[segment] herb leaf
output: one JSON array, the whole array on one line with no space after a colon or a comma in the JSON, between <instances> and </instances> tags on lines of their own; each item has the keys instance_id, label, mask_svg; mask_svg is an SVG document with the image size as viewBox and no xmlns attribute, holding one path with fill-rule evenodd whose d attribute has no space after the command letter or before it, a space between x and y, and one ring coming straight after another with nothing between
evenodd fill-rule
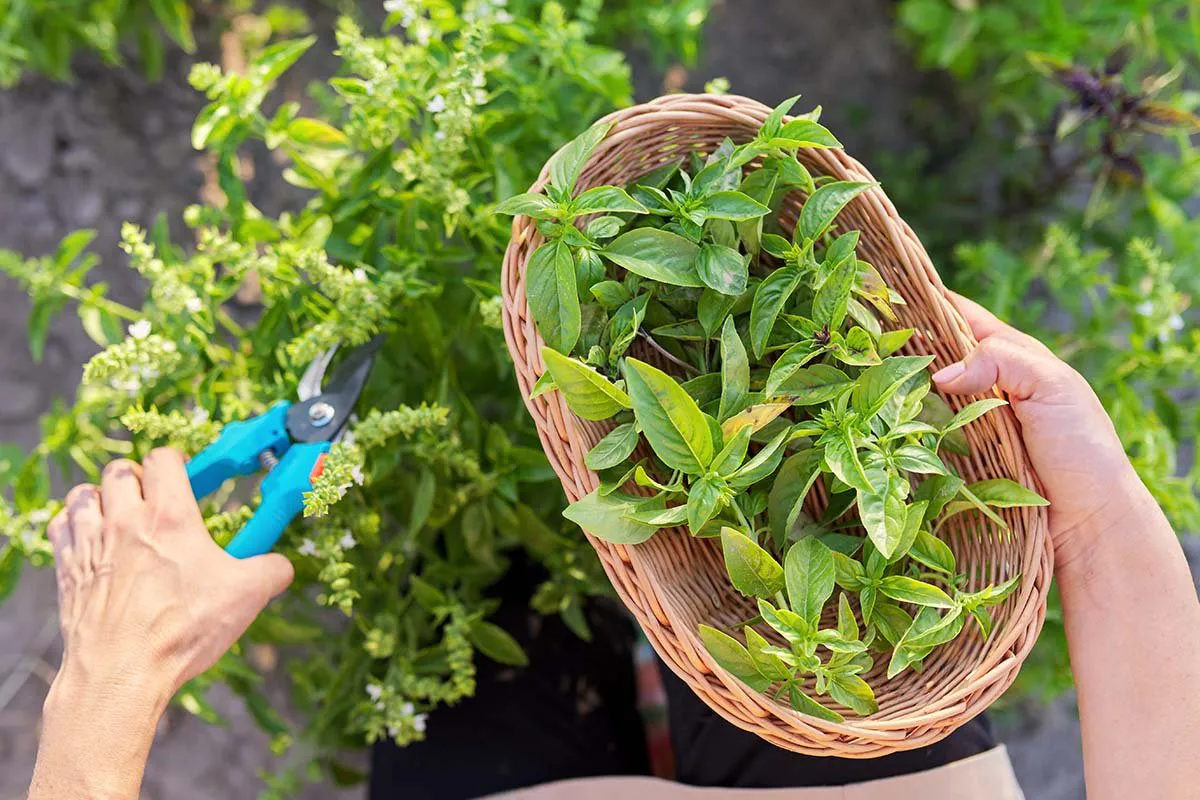
<instances>
[{"instance_id":1,"label":"herb leaf","mask_svg":"<svg viewBox=\"0 0 1200 800\"><path fill-rule=\"evenodd\" d=\"M717 417L719 421L723 422L744 409L748 403L750 379L750 369L745 347L737 331L732 317L727 317L722 328L720 340L721 360L721 397Z\"/></svg>"},{"instance_id":2,"label":"herb leaf","mask_svg":"<svg viewBox=\"0 0 1200 800\"><path fill-rule=\"evenodd\" d=\"M700 247L683 236L665 230L653 228L638 228L627 232L612 240L602 252L607 258L628 271L646 278L675 286L700 287L704 285L697 270Z\"/></svg>"},{"instance_id":3,"label":"herb leaf","mask_svg":"<svg viewBox=\"0 0 1200 800\"><path fill-rule=\"evenodd\" d=\"M798 237L808 240L814 240L829 227L842 209L855 197L877 184L862 182L838 181L825 184L817 189L804 204L796 228Z\"/></svg>"},{"instance_id":4,"label":"herb leaf","mask_svg":"<svg viewBox=\"0 0 1200 800\"><path fill-rule=\"evenodd\" d=\"M650 365L629 357L625 362L625 375L635 415L644 435L657 456L670 468L694 475L702 474L713 459L715 447L709 426L697 404L672 377Z\"/></svg>"},{"instance_id":5,"label":"herb leaf","mask_svg":"<svg viewBox=\"0 0 1200 800\"><path fill-rule=\"evenodd\" d=\"M563 395L572 411L583 419L594 420L608 419L620 411L631 407L631 399L625 392L611 383L594 369L546 346L542 351L543 360L558 389Z\"/></svg>"},{"instance_id":6,"label":"herb leaf","mask_svg":"<svg viewBox=\"0 0 1200 800\"><path fill-rule=\"evenodd\" d=\"M616 427L594 445L585 458L585 463L588 468L597 471L614 467L624 462L634 451L638 442L638 434L635 426L631 423L626 423Z\"/></svg>"},{"instance_id":7,"label":"herb leaf","mask_svg":"<svg viewBox=\"0 0 1200 800\"><path fill-rule=\"evenodd\" d=\"M526 296L537 327L547 345L563 354L570 353L578 340L581 329L581 314L575 272L575 263L569 247L561 242L550 242L539 247L530 257L526 274Z\"/></svg>"},{"instance_id":8,"label":"herb leaf","mask_svg":"<svg viewBox=\"0 0 1200 800\"><path fill-rule=\"evenodd\" d=\"M792 545L785 558L784 570L788 597L792 610L815 626L818 622L825 602L833 594L835 573L833 554L825 545L813 537L807 537Z\"/></svg>"},{"instance_id":9,"label":"herb leaf","mask_svg":"<svg viewBox=\"0 0 1200 800\"><path fill-rule=\"evenodd\" d=\"M748 537L734 529L726 527L721 530L722 549L726 567L732 586L744 595L762 598L772 598L785 587L784 570L769 553Z\"/></svg>"}]
</instances>

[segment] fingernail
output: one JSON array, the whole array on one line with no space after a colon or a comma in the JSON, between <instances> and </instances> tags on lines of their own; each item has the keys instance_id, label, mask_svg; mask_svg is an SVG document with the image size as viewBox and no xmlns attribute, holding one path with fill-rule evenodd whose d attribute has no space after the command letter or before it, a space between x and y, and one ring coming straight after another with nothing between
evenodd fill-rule
<instances>
[{"instance_id":1,"label":"fingernail","mask_svg":"<svg viewBox=\"0 0 1200 800\"><path fill-rule=\"evenodd\" d=\"M959 377L964 373L966 368L964 363L960 361L949 365L936 372L932 377L935 382L940 383L947 383Z\"/></svg>"}]
</instances>

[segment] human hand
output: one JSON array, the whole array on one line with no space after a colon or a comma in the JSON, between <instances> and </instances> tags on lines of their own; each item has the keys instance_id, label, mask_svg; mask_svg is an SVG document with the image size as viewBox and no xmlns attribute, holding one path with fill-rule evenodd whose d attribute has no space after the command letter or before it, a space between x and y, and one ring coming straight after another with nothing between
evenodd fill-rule
<instances>
[{"instance_id":1,"label":"human hand","mask_svg":"<svg viewBox=\"0 0 1200 800\"><path fill-rule=\"evenodd\" d=\"M182 456L172 449L152 450L141 466L131 461L116 461L105 468L100 486L78 485L68 494L63 511L51 522L47 533L55 551L64 657L45 703L38 759L29 795L30 800L73 800L81 797L136 798L157 723L171 697L185 682L214 664L241 635L271 599L283 591L293 579L293 568L284 556L274 553L239 561L226 553L209 537L188 480Z\"/></svg>"},{"instance_id":2,"label":"human hand","mask_svg":"<svg viewBox=\"0 0 1200 800\"><path fill-rule=\"evenodd\" d=\"M1121 526L1157 508L1129 461L1108 415L1085 379L1038 340L1007 325L977 303L951 292L948 296L970 326L980 344L962 361L943 368L932 377L942 391L952 394L984 393L996 386L1006 393L1022 429L1022 436L1034 468L1042 482L1049 503L1050 532L1055 549L1056 569L1060 574L1081 563L1108 534L1119 535Z\"/></svg>"},{"instance_id":3,"label":"human hand","mask_svg":"<svg viewBox=\"0 0 1200 800\"><path fill-rule=\"evenodd\" d=\"M61 627L65 646L62 673L68 679L87 674L89 682L134 686L165 702L188 680L210 667L241 635L271 599L283 591L293 579L293 569L286 557L274 553L240 561L227 554L210 538L192 493L181 453L165 448L152 451L141 466L128 460L113 462L104 471L101 486L81 485L69 492L64 509L51 523L47 532L56 554Z\"/></svg>"}]
</instances>

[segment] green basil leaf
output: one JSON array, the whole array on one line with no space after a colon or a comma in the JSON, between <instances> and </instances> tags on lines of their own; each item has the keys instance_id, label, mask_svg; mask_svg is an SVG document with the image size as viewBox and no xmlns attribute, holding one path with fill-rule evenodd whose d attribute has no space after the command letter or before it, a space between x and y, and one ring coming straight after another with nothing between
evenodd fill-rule
<instances>
[{"instance_id":1,"label":"green basil leaf","mask_svg":"<svg viewBox=\"0 0 1200 800\"><path fill-rule=\"evenodd\" d=\"M722 294L712 289L706 288L701 295L697 308L697 316L706 335L711 338L719 329L737 302L738 298Z\"/></svg>"},{"instance_id":2,"label":"green basil leaf","mask_svg":"<svg viewBox=\"0 0 1200 800\"><path fill-rule=\"evenodd\" d=\"M631 423L626 423L616 427L594 445L585 458L585 463L588 468L597 471L617 466L630 457L636 448L638 441L638 434L635 426Z\"/></svg>"},{"instance_id":3,"label":"green basil leaf","mask_svg":"<svg viewBox=\"0 0 1200 800\"><path fill-rule=\"evenodd\" d=\"M803 406L823 404L836 399L856 386L856 382L843 372L835 367L824 364L815 364L808 367L798 369L781 381L773 394L786 395L794 405Z\"/></svg>"},{"instance_id":4,"label":"green basil leaf","mask_svg":"<svg viewBox=\"0 0 1200 800\"><path fill-rule=\"evenodd\" d=\"M924 500L929 502L925 515L926 521L933 520L941 514L947 503L951 502L959 493L964 484L960 478L954 475L935 475L922 482L914 491L913 496L915 500Z\"/></svg>"},{"instance_id":5,"label":"green basil leaf","mask_svg":"<svg viewBox=\"0 0 1200 800\"><path fill-rule=\"evenodd\" d=\"M888 559L895 552L903 537L906 519L906 510L903 493L903 479L893 473L882 470L870 470L883 478L883 486L874 485L879 481L871 480L872 491L858 490L857 501L860 519L870 539L884 558Z\"/></svg>"},{"instance_id":6,"label":"green basil leaf","mask_svg":"<svg viewBox=\"0 0 1200 800\"><path fill-rule=\"evenodd\" d=\"M494 212L499 214L514 215L525 215L540 220L554 219L557 206L550 198L540 193L523 193L507 198L495 207Z\"/></svg>"},{"instance_id":7,"label":"green basil leaf","mask_svg":"<svg viewBox=\"0 0 1200 800\"><path fill-rule=\"evenodd\" d=\"M468 633L469 640L480 652L499 663L514 666L526 666L529 662L528 656L518 642L504 629L492 623L482 620L477 620L472 623Z\"/></svg>"},{"instance_id":8,"label":"green basil leaf","mask_svg":"<svg viewBox=\"0 0 1200 800\"><path fill-rule=\"evenodd\" d=\"M756 358L762 358L779 314L786 303L800 283L800 271L793 267L784 267L773 272L758 286L752 302L750 318L750 328L752 348Z\"/></svg>"},{"instance_id":9,"label":"green basil leaf","mask_svg":"<svg viewBox=\"0 0 1200 800\"><path fill-rule=\"evenodd\" d=\"M762 249L772 256L781 259L785 259L793 249L793 245L785 238L776 234L764 234L761 239Z\"/></svg>"},{"instance_id":10,"label":"green basil leaf","mask_svg":"<svg viewBox=\"0 0 1200 800\"><path fill-rule=\"evenodd\" d=\"M905 576L896 575L883 578L880 585L880 591L888 597L901 602L905 602L927 607L949 609L955 606L954 601L939 587Z\"/></svg>"},{"instance_id":11,"label":"green basil leaf","mask_svg":"<svg viewBox=\"0 0 1200 800\"><path fill-rule=\"evenodd\" d=\"M562 192L569 193L573 190L584 165L615 123L608 122L595 124L563 147L550 159L549 170L551 184Z\"/></svg>"},{"instance_id":12,"label":"green basil leaf","mask_svg":"<svg viewBox=\"0 0 1200 800\"><path fill-rule=\"evenodd\" d=\"M759 673L773 681L786 681L792 677L792 671L779 655L764 651L771 647L769 642L750 626L746 626L744 630L746 641L746 646L751 659Z\"/></svg>"},{"instance_id":13,"label":"green basil leaf","mask_svg":"<svg viewBox=\"0 0 1200 800\"><path fill-rule=\"evenodd\" d=\"M893 454L895 464L900 468L911 473L948 475L948 470L939 457L931 450L916 444L906 444L897 449Z\"/></svg>"},{"instance_id":14,"label":"green basil leaf","mask_svg":"<svg viewBox=\"0 0 1200 800\"><path fill-rule=\"evenodd\" d=\"M760 597L757 602L760 614L765 622L792 644L807 643L814 637L816 630L808 621L799 615L785 608L775 608L769 601Z\"/></svg>"},{"instance_id":15,"label":"green basil leaf","mask_svg":"<svg viewBox=\"0 0 1200 800\"><path fill-rule=\"evenodd\" d=\"M720 373L708 373L684 382L681 386L698 404L702 406L719 401L722 388L722 382Z\"/></svg>"},{"instance_id":16,"label":"green basil leaf","mask_svg":"<svg viewBox=\"0 0 1200 800\"><path fill-rule=\"evenodd\" d=\"M798 370L810 361L824 353L826 349L811 340L805 340L797 343L784 352L773 364L764 388L764 395L769 397L779 394L779 387Z\"/></svg>"},{"instance_id":17,"label":"green basil leaf","mask_svg":"<svg viewBox=\"0 0 1200 800\"><path fill-rule=\"evenodd\" d=\"M751 426L744 426L728 439L720 453L715 457L710 469L723 478L728 478L740 468L745 458L753 431Z\"/></svg>"},{"instance_id":18,"label":"green basil leaf","mask_svg":"<svg viewBox=\"0 0 1200 800\"><path fill-rule=\"evenodd\" d=\"M783 457L784 453L784 446L790 437L790 430L786 429L779 433L770 441L766 444L748 461L729 478L729 485L735 489L745 489L774 473Z\"/></svg>"},{"instance_id":19,"label":"green basil leaf","mask_svg":"<svg viewBox=\"0 0 1200 800\"><path fill-rule=\"evenodd\" d=\"M654 228L638 228L625 233L610 242L602 252L607 258L628 271L646 278L675 286L700 287L704 285L697 271L697 262L700 250L698 246L684 237L668 231Z\"/></svg>"},{"instance_id":20,"label":"green basil leaf","mask_svg":"<svg viewBox=\"0 0 1200 800\"><path fill-rule=\"evenodd\" d=\"M824 604L833 593L835 576L833 553L822 543L814 537L807 537L791 545L785 557L784 571L788 598L792 610L814 626L818 624Z\"/></svg>"},{"instance_id":21,"label":"green basil leaf","mask_svg":"<svg viewBox=\"0 0 1200 800\"><path fill-rule=\"evenodd\" d=\"M545 346L542 351L542 357L558 389L563 395L572 411L583 419L594 420L608 419L620 411L632 407L631 399L627 394L589 366Z\"/></svg>"},{"instance_id":22,"label":"green basil leaf","mask_svg":"<svg viewBox=\"0 0 1200 800\"><path fill-rule=\"evenodd\" d=\"M628 357L624 362L626 379L636 418L650 446L667 467L692 475L703 474L713 459L715 448L712 434L702 412L696 403L672 377L650 365Z\"/></svg>"},{"instance_id":23,"label":"green basil leaf","mask_svg":"<svg viewBox=\"0 0 1200 800\"><path fill-rule=\"evenodd\" d=\"M650 333L656 338L669 338L681 341L700 342L704 341L707 337L700 323L696 320L689 320L655 328Z\"/></svg>"},{"instance_id":24,"label":"green basil leaf","mask_svg":"<svg viewBox=\"0 0 1200 800\"><path fill-rule=\"evenodd\" d=\"M821 472L822 456L820 449L810 448L796 453L785 460L777 473L768 498L768 521L775 541L780 544L788 539L805 499Z\"/></svg>"},{"instance_id":25,"label":"green basil leaf","mask_svg":"<svg viewBox=\"0 0 1200 800\"><path fill-rule=\"evenodd\" d=\"M852 199L877 184L864 182L837 181L825 184L818 188L805 202L798 220L796 228L798 235L806 240L815 240L830 226L841 211Z\"/></svg>"},{"instance_id":26,"label":"green basil leaf","mask_svg":"<svg viewBox=\"0 0 1200 800\"><path fill-rule=\"evenodd\" d=\"M620 218L615 216L606 215L595 218L589 222L586 228L586 235L591 238L596 240L612 238L618 234L624 225L624 221Z\"/></svg>"},{"instance_id":27,"label":"green basil leaf","mask_svg":"<svg viewBox=\"0 0 1200 800\"><path fill-rule=\"evenodd\" d=\"M893 602L883 599L879 599L874 602L870 616L871 622L887 642L894 647L901 641L905 633L912 625L913 619L905 610Z\"/></svg>"},{"instance_id":28,"label":"green basil leaf","mask_svg":"<svg viewBox=\"0 0 1200 800\"><path fill-rule=\"evenodd\" d=\"M726 246L715 244L706 244L701 247L697 263L697 270L700 278L706 286L725 295L738 296L746 290L748 278L748 270L746 261L738 251Z\"/></svg>"},{"instance_id":29,"label":"green basil leaf","mask_svg":"<svg viewBox=\"0 0 1200 800\"><path fill-rule=\"evenodd\" d=\"M627 213L644 214L649 212L645 206L627 194L623 189L612 186L599 186L584 192L575 199L572 204L574 212L581 214L602 213Z\"/></svg>"},{"instance_id":30,"label":"green basil leaf","mask_svg":"<svg viewBox=\"0 0 1200 800\"><path fill-rule=\"evenodd\" d=\"M883 332L879 335L877 344L879 355L885 357L891 355L901 349L911 338L915 334L915 329L910 328L896 330Z\"/></svg>"},{"instance_id":31,"label":"green basil leaf","mask_svg":"<svg viewBox=\"0 0 1200 800\"><path fill-rule=\"evenodd\" d=\"M956 574L956 560L952 550L946 543L929 533L922 530L917 535L908 553L910 558L930 568L951 575Z\"/></svg>"},{"instance_id":32,"label":"green basil leaf","mask_svg":"<svg viewBox=\"0 0 1200 800\"><path fill-rule=\"evenodd\" d=\"M923 501L918 501L906 507L903 529L899 543L889 558L889 562L894 563L906 555L910 554L910 550L919 534L924 520L924 514L927 504Z\"/></svg>"},{"instance_id":33,"label":"green basil leaf","mask_svg":"<svg viewBox=\"0 0 1200 800\"><path fill-rule=\"evenodd\" d=\"M844 640L858 640L860 636L857 621L846 594L842 591L839 595L837 631Z\"/></svg>"},{"instance_id":34,"label":"green basil leaf","mask_svg":"<svg viewBox=\"0 0 1200 800\"><path fill-rule=\"evenodd\" d=\"M834 565L835 584L849 591L860 591L866 584L866 573L860 562L849 556L836 551L831 551Z\"/></svg>"},{"instance_id":35,"label":"green basil leaf","mask_svg":"<svg viewBox=\"0 0 1200 800\"><path fill-rule=\"evenodd\" d=\"M878 711L878 705L871 687L859 675L840 673L834 673L829 688L831 697L838 702L850 708L862 716L868 716Z\"/></svg>"},{"instance_id":36,"label":"green basil leaf","mask_svg":"<svg viewBox=\"0 0 1200 800\"><path fill-rule=\"evenodd\" d=\"M994 622L990 614L986 608L978 607L980 608L971 609L970 613L976 622L982 635L985 639L989 638L993 629Z\"/></svg>"},{"instance_id":37,"label":"green basil leaf","mask_svg":"<svg viewBox=\"0 0 1200 800\"><path fill-rule=\"evenodd\" d=\"M727 634L702 623L699 627L699 635L706 649L718 665L756 691L763 692L770 687L771 681L759 673L745 647Z\"/></svg>"},{"instance_id":38,"label":"green basil leaf","mask_svg":"<svg viewBox=\"0 0 1200 800\"><path fill-rule=\"evenodd\" d=\"M526 296L539 332L548 346L561 353L570 353L578 340L581 330L581 315L574 260L569 247L561 242L552 242L541 245L530 257L526 275Z\"/></svg>"},{"instance_id":39,"label":"green basil leaf","mask_svg":"<svg viewBox=\"0 0 1200 800\"><path fill-rule=\"evenodd\" d=\"M799 94L785 100L772 110L759 130L757 138L761 140L767 141L778 136L783 126L783 119L799 98Z\"/></svg>"},{"instance_id":40,"label":"green basil leaf","mask_svg":"<svg viewBox=\"0 0 1200 800\"><path fill-rule=\"evenodd\" d=\"M835 331L840 329L845 319L849 301L857 272L854 257L848 257L835 267L820 285L814 296L812 316L815 322Z\"/></svg>"},{"instance_id":41,"label":"green basil leaf","mask_svg":"<svg viewBox=\"0 0 1200 800\"><path fill-rule=\"evenodd\" d=\"M841 431L840 435L826 440L824 444L823 453L825 463L836 478L848 486L857 489L861 493L873 494L874 490L858 455L853 441L845 431Z\"/></svg>"},{"instance_id":42,"label":"green basil leaf","mask_svg":"<svg viewBox=\"0 0 1200 800\"><path fill-rule=\"evenodd\" d=\"M639 544L649 539L657 531L657 527L632 520L629 516L654 505L651 499L627 495L619 492L603 495L597 490L568 506L562 514L565 518L577 524L587 533L599 539L616 544Z\"/></svg>"},{"instance_id":43,"label":"green basil leaf","mask_svg":"<svg viewBox=\"0 0 1200 800\"><path fill-rule=\"evenodd\" d=\"M720 338L722 391L717 417L719 421L724 422L747 407L749 398L750 369L746 350L734 323L734 319L730 316L725 319Z\"/></svg>"},{"instance_id":44,"label":"green basil leaf","mask_svg":"<svg viewBox=\"0 0 1200 800\"><path fill-rule=\"evenodd\" d=\"M618 309L632 298L630 291L619 281L607 280L591 285L590 290L592 295L606 310L611 311Z\"/></svg>"},{"instance_id":45,"label":"green basil leaf","mask_svg":"<svg viewBox=\"0 0 1200 800\"><path fill-rule=\"evenodd\" d=\"M698 533L715 515L720 508L722 495L725 488L724 481L719 478L710 478L706 475L693 483L688 493L687 510L687 518L689 529L694 533Z\"/></svg>"},{"instance_id":46,"label":"green basil leaf","mask_svg":"<svg viewBox=\"0 0 1200 800\"><path fill-rule=\"evenodd\" d=\"M986 398L969 404L959 411L943 429L944 433L959 429L964 427L993 409L1001 406L1008 405L1007 401L999 398Z\"/></svg>"},{"instance_id":47,"label":"green basil leaf","mask_svg":"<svg viewBox=\"0 0 1200 800\"><path fill-rule=\"evenodd\" d=\"M887 359L880 364L870 367L863 372L856 381L852 397L852 404L862 419L869 419L875 416L894 393L910 378L924 370L933 360L933 356L895 356Z\"/></svg>"},{"instance_id":48,"label":"green basil leaf","mask_svg":"<svg viewBox=\"0 0 1200 800\"><path fill-rule=\"evenodd\" d=\"M921 632L912 636L906 635L902 642L905 647L916 648L927 648L936 647L953 640L961 631L966 619L966 615L961 607L957 606L951 609L934 624Z\"/></svg>"},{"instance_id":49,"label":"green basil leaf","mask_svg":"<svg viewBox=\"0 0 1200 800\"><path fill-rule=\"evenodd\" d=\"M990 585L979 592L964 597L964 604L970 606L994 606L1003 602L1016 590L1020 582L1020 575L1016 575L1000 584L996 585Z\"/></svg>"},{"instance_id":50,"label":"green basil leaf","mask_svg":"<svg viewBox=\"0 0 1200 800\"><path fill-rule=\"evenodd\" d=\"M875 349L875 345L870 333L858 325L847 332L836 352L838 358L847 364L855 366L870 366L880 363L880 358Z\"/></svg>"},{"instance_id":51,"label":"green basil leaf","mask_svg":"<svg viewBox=\"0 0 1200 800\"><path fill-rule=\"evenodd\" d=\"M703 210L707 218L729 220L734 222L751 220L770 213L770 208L760 203L754 199L738 191L719 191L702 198L699 208Z\"/></svg>"},{"instance_id":52,"label":"green basil leaf","mask_svg":"<svg viewBox=\"0 0 1200 800\"><path fill-rule=\"evenodd\" d=\"M1048 506L1049 502L1034 491L1009 479L997 478L969 484L965 487L971 494L986 505L999 508L1038 506Z\"/></svg>"},{"instance_id":53,"label":"green basil leaf","mask_svg":"<svg viewBox=\"0 0 1200 800\"><path fill-rule=\"evenodd\" d=\"M772 144L776 146L815 148L842 148L841 144L828 129L816 122L808 119L798 118L785 123L779 132L773 139ZM787 144L781 144L780 140L784 140Z\"/></svg>"},{"instance_id":54,"label":"green basil leaf","mask_svg":"<svg viewBox=\"0 0 1200 800\"><path fill-rule=\"evenodd\" d=\"M726 567L732 586L744 595L765 598L773 597L785 587L784 570L769 553L744 534L731 528L726 527L721 530L722 548Z\"/></svg>"},{"instance_id":55,"label":"green basil leaf","mask_svg":"<svg viewBox=\"0 0 1200 800\"><path fill-rule=\"evenodd\" d=\"M794 686L789 686L789 701L793 709L799 713L836 723L844 722L844 717L837 712L822 705L802 692Z\"/></svg>"},{"instance_id":56,"label":"green basil leaf","mask_svg":"<svg viewBox=\"0 0 1200 800\"><path fill-rule=\"evenodd\" d=\"M677 526L686 522L688 515L688 506L684 504L662 509L646 509L625 515L624 519L656 527L656 528Z\"/></svg>"},{"instance_id":57,"label":"green basil leaf","mask_svg":"<svg viewBox=\"0 0 1200 800\"><path fill-rule=\"evenodd\" d=\"M602 261L595 251L588 248L579 248L577 255L577 261L576 276L577 288L581 301L586 301L590 299L592 286L603 281L605 276L605 268ZM590 308L594 319L603 318L607 323L607 314L596 314L605 310L594 304L589 303L581 308L581 316L586 317Z\"/></svg>"}]
</instances>

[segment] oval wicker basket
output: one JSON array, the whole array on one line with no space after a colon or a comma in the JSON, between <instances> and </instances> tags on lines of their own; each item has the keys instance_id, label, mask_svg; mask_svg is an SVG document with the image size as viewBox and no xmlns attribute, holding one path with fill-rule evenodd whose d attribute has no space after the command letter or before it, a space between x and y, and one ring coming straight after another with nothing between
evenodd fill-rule
<instances>
[{"instance_id":1,"label":"oval wicker basket","mask_svg":"<svg viewBox=\"0 0 1200 800\"><path fill-rule=\"evenodd\" d=\"M865 676L875 689L880 711L869 718L849 716L840 724L807 716L752 690L717 666L699 640L697 625L704 622L727 630L757 612L729 585L718 540L693 538L683 529L662 530L644 545L618 546L589 536L615 589L663 660L715 711L734 724L784 748L805 754L865 758L926 746L941 739L995 701L1012 682L1041 630L1053 570L1045 507L1001 510L1011 530L999 533L976 514L957 515L939 531L966 570L972 591L1021 573L1020 589L995 611L996 628L986 642L974 626L929 657L922 673L906 672L886 682L886 658ZM752 137L770 110L756 101L736 96L672 95L609 115L615 125L584 168L577 191L604 184L624 184L691 150L712 151L726 135L739 143ZM861 230L860 252L907 301L897 309L901 326L917 329L904 351L936 355L935 367L961 359L974 343L968 327L946 299L944 286L920 243L880 188L857 197L838 217L839 227ZM517 217L503 265L504 330L524 400L534 419L545 451L571 502L596 488L598 477L584 466L584 456L609 428L574 416L556 391L530 399L530 390L545 368L539 353L543 343L527 307L524 278L527 259L542 240L530 218ZM1017 422L1008 408L1000 408L967 427L971 456L949 459L967 481L1004 476L1039 489L1021 442ZM798 154L810 171L842 179L873 181L867 170L840 150L810 149ZM790 229L801 197L787 199L780 221ZM977 398L945 398L956 409ZM532 190L539 191L549 178L545 168ZM823 498L809 497L818 511ZM826 697L819 700L845 712Z\"/></svg>"}]
</instances>

